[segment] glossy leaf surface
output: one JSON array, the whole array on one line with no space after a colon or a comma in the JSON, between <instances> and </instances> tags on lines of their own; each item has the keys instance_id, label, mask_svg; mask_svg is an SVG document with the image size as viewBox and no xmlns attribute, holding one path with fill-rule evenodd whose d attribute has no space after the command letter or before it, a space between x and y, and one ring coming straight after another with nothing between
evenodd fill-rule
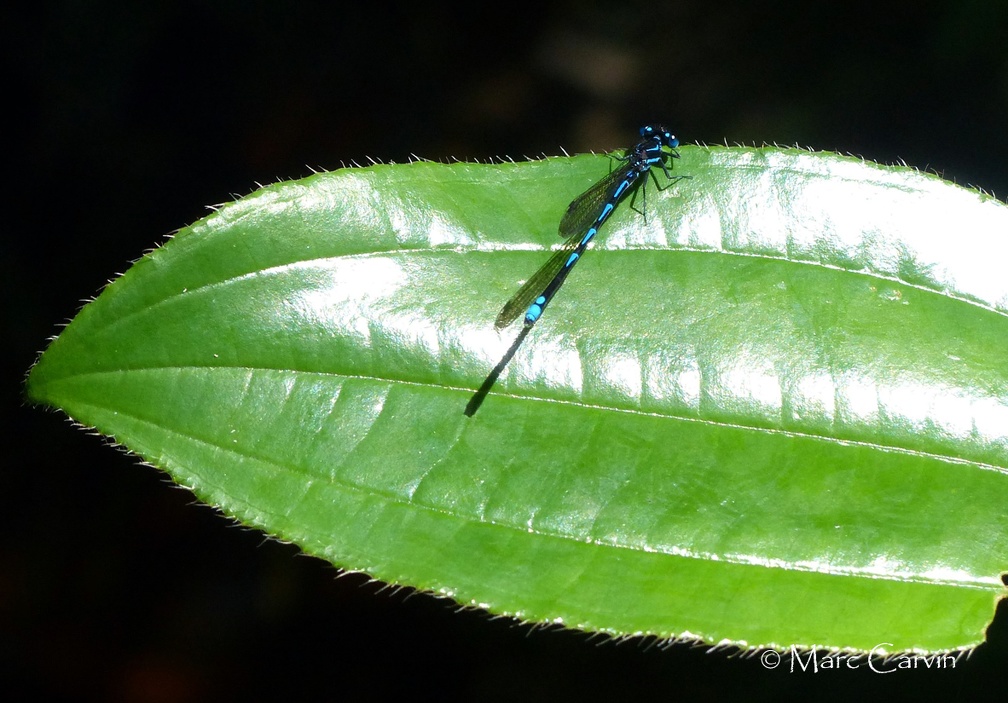
<instances>
[{"instance_id":1,"label":"glossy leaf surface","mask_svg":"<svg viewBox=\"0 0 1008 703\"><path fill-rule=\"evenodd\" d=\"M615 634L645 633L751 646L819 645L850 649L940 650L977 644L993 613L1008 558L1008 276L1008 206L919 172L798 150L684 147L675 172L692 177L656 189L617 210L473 419L461 411L519 329L494 330L498 308L559 244L556 225L570 200L610 168L604 155L496 165L420 163L338 171L269 187L225 207L144 257L81 312L31 371L28 395L119 441L212 505L346 568L438 593L499 613Z\"/></svg>"}]
</instances>

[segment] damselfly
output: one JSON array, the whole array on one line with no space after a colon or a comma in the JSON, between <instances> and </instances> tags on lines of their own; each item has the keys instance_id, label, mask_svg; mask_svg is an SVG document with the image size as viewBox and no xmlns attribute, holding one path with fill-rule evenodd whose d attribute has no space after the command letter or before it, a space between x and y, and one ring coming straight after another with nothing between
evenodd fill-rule
<instances>
[{"instance_id":1,"label":"damselfly","mask_svg":"<svg viewBox=\"0 0 1008 703\"><path fill-rule=\"evenodd\" d=\"M497 317L495 324L498 329L508 326L525 310L523 328L504 356L492 370L467 405L464 412L468 416L474 415L501 373L522 343L534 324L540 317L606 219L611 215L617 204L637 189L653 166L660 167L668 179L673 180L667 159L678 158L678 139L663 126L647 125L640 129L641 140L626 151L617 168L571 202L560 223L559 234L567 239L562 247L537 271L530 277L504 306Z\"/></svg>"}]
</instances>

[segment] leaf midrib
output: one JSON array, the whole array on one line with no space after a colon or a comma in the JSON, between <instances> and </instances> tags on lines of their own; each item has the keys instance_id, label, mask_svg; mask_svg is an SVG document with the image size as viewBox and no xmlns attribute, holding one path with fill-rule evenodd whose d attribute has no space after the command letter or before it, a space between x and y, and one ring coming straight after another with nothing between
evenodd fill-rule
<instances>
[{"instance_id":1,"label":"leaf midrib","mask_svg":"<svg viewBox=\"0 0 1008 703\"><path fill-rule=\"evenodd\" d=\"M493 391L495 395L532 402L552 403L600 412L611 412L634 416L656 418L667 421L692 423L716 428L822 442L828 445L861 447L877 451L936 461L962 466L1008 474L1008 468L985 462L898 446L791 430L746 425L717 420L656 413L632 408L608 406L568 400L522 395L505 392ZM105 376L131 372L168 371L211 371L217 369L240 370L252 373L258 372L289 373L331 377L340 379L359 380L465 393L472 393L474 389L440 384L361 374L339 374L334 372L284 367L279 368L260 366L226 365L166 365L162 366L143 366L77 373L59 378L54 383L71 379ZM85 403L96 408L126 414L114 408Z\"/></svg>"}]
</instances>

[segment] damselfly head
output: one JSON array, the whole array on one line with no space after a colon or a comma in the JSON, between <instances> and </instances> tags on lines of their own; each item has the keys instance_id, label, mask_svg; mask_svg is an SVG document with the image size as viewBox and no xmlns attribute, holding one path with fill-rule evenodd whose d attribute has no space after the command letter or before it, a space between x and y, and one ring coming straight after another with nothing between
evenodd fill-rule
<instances>
[{"instance_id":1,"label":"damselfly head","mask_svg":"<svg viewBox=\"0 0 1008 703\"><path fill-rule=\"evenodd\" d=\"M662 145L672 148L678 147L679 141L672 133L663 126L659 125L646 125L641 127L640 134L642 138L657 137Z\"/></svg>"}]
</instances>

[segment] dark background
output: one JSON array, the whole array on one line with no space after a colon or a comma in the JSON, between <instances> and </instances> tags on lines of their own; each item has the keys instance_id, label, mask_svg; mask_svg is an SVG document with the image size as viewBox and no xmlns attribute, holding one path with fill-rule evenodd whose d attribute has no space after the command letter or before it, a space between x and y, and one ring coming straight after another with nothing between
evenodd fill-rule
<instances>
[{"instance_id":1,"label":"dark background","mask_svg":"<svg viewBox=\"0 0 1008 703\"><path fill-rule=\"evenodd\" d=\"M337 579L337 569L230 522L134 459L68 424L62 416L23 403L22 377L49 336L110 278L169 232L205 216L205 207L271 182L372 157L382 160L517 157L624 147L642 121L664 120L684 141L797 144L937 170L953 180L1008 194L1008 3L987 1L881 3L576 1L439 7L432 3L268 3L232 0L208 3L48 2L0 11L4 133L3 331L10 354L2 388L6 455L0 475L0 515L7 524L0 545L0 686L77 699L160 700L384 698L509 700L593 696L844 699L864 695L971 698L1003 692L1008 653L1004 611L991 629L990 641L952 671L877 676L863 671L804 674L765 671L757 661L680 646L663 651L636 643L598 643L581 633L535 631L423 595L382 592L359 574Z\"/></svg>"}]
</instances>

